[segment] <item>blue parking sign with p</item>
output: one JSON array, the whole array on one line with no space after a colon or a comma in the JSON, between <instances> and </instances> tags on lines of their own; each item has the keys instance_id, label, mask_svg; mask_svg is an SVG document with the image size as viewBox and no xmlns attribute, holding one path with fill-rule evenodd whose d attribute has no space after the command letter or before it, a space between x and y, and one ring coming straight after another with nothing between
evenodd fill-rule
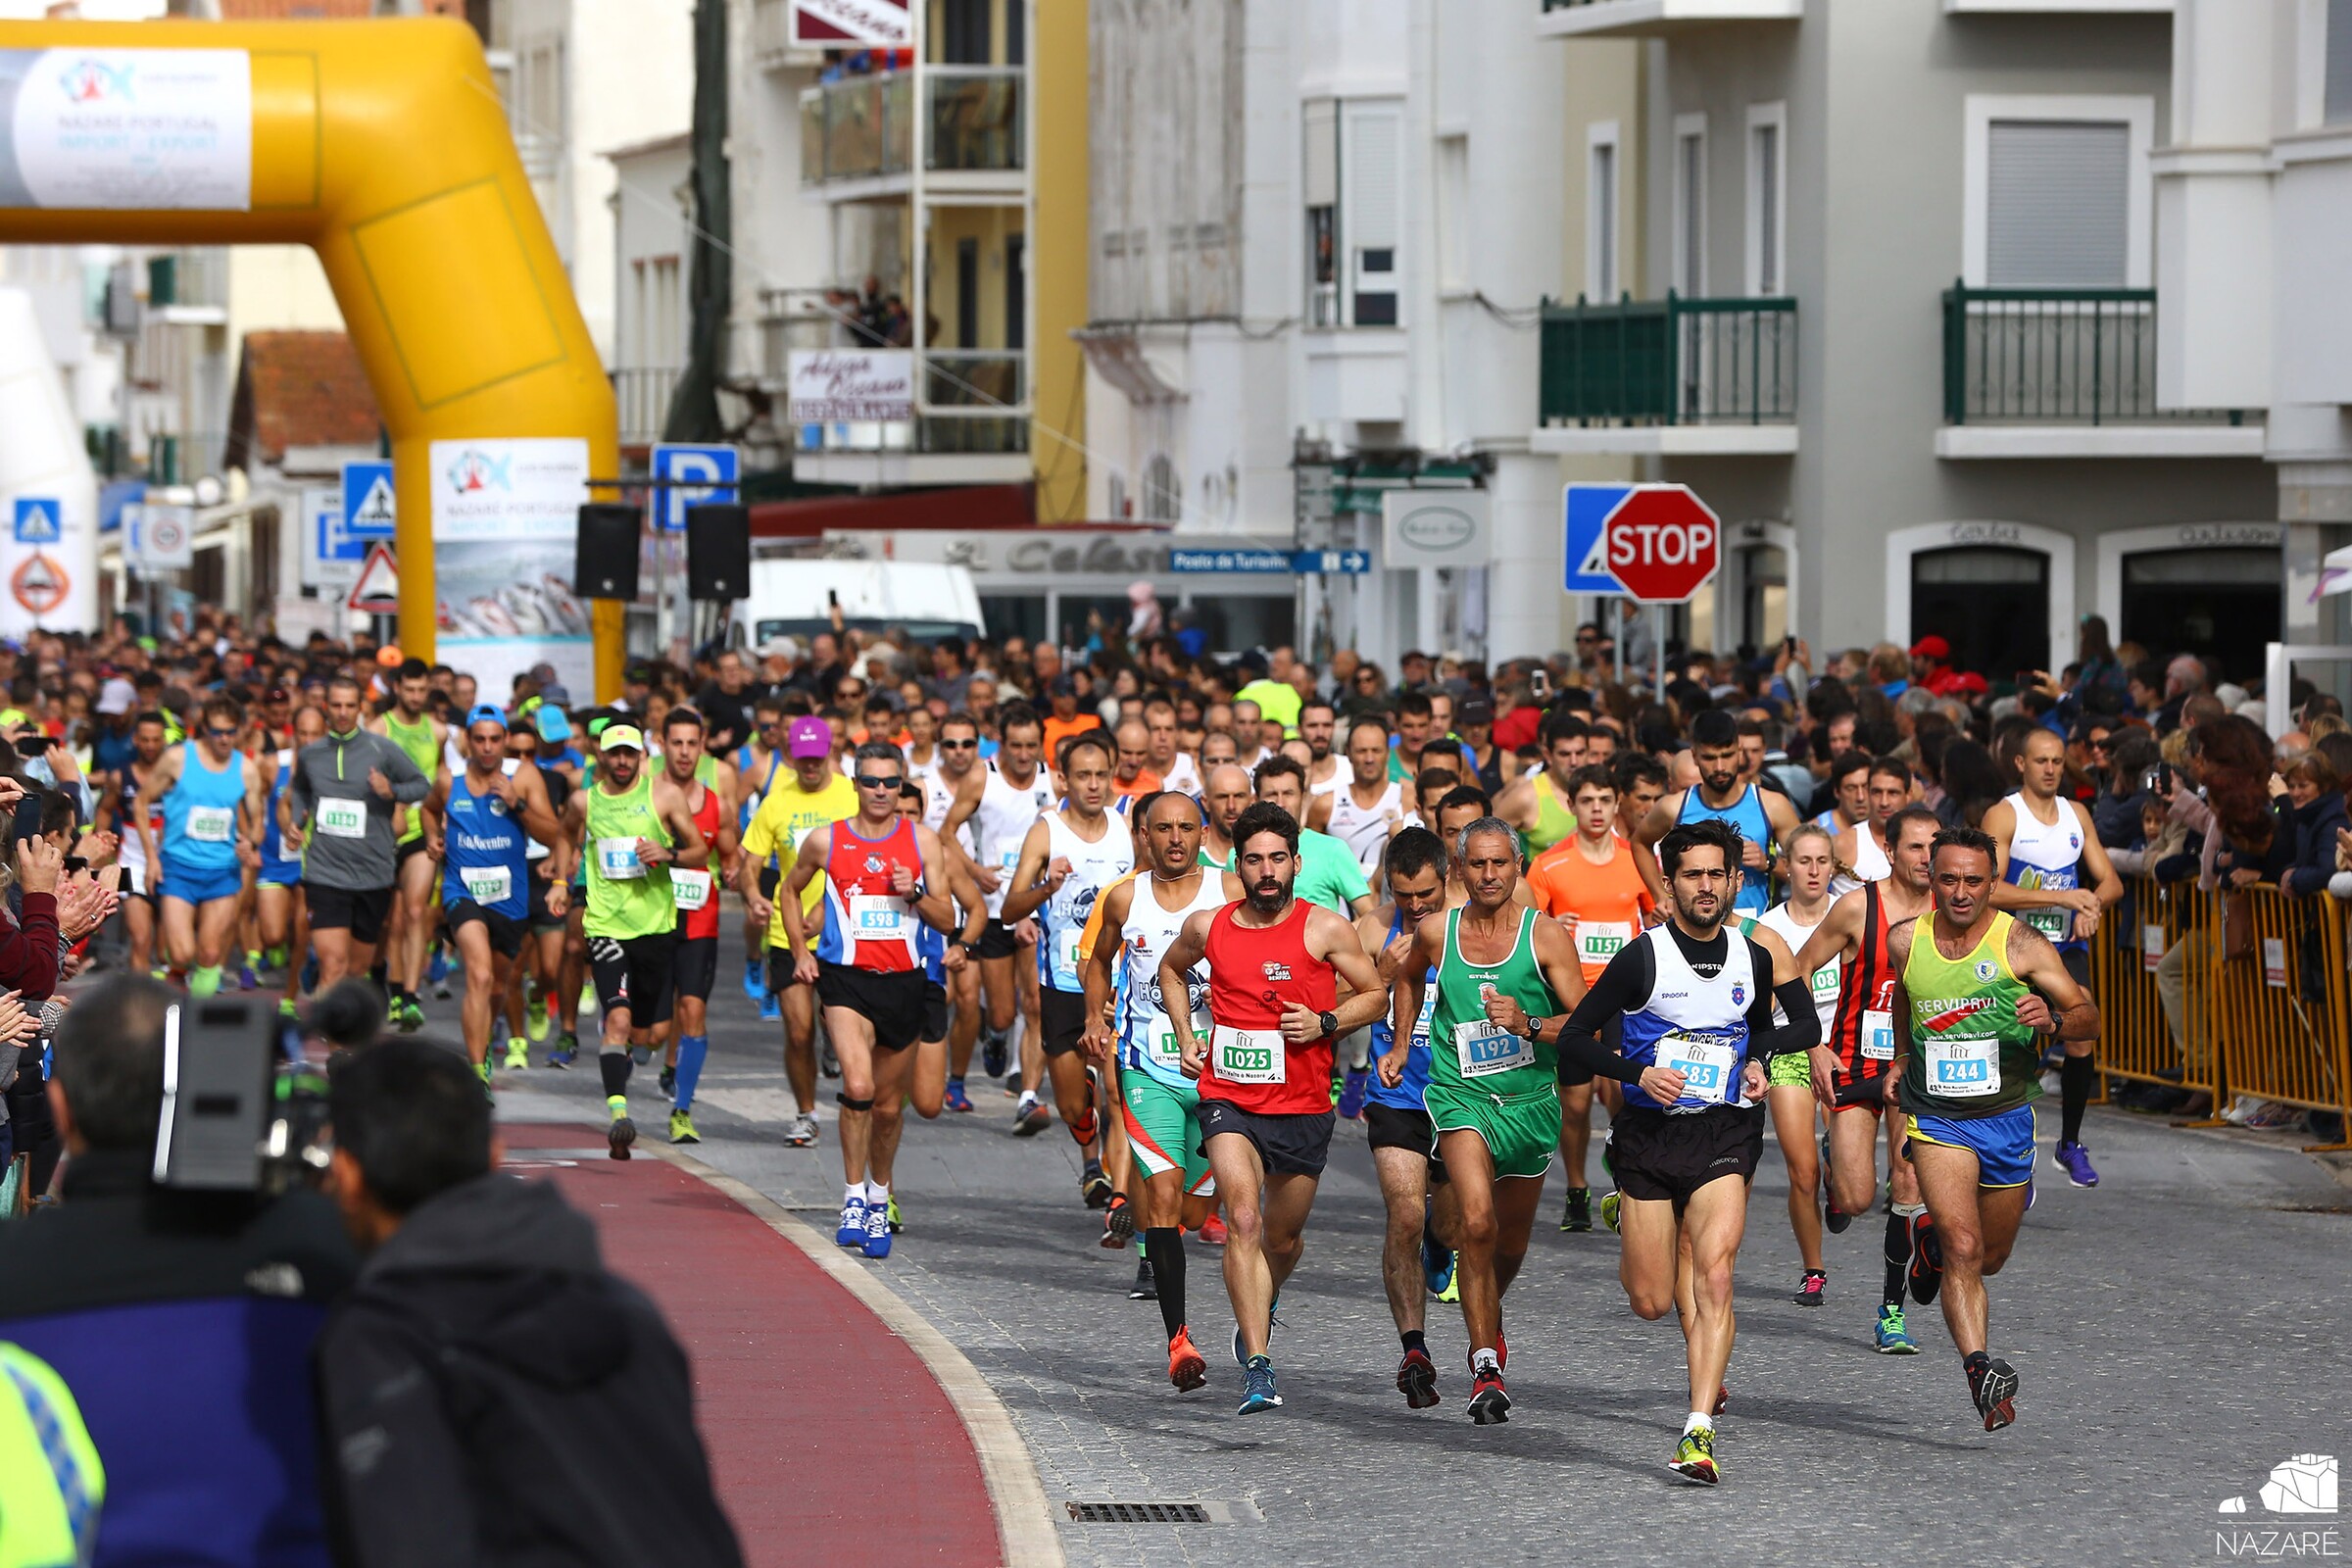
<instances>
[{"instance_id":1,"label":"blue parking sign with p","mask_svg":"<svg viewBox=\"0 0 2352 1568\"><path fill-rule=\"evenodd\" d=\"M688 507L736 502L741 469L740 453L731 445L658 444L651 453L652 476L662 483L657 490L656 514L662 532L684 532Z\"/></svg>"},{"instance_id":2,"label":"blue parking sign with p","mask_svg":"<svg viewBox=\"0 0 2352 1568\"><path fill-rule=\"evenodd\" d=\"M56 544L62 541L62 515L60 500L48 497L18 497L14 504L14 537L16 543L31 545Z\"/></svg>"}]
</instances>

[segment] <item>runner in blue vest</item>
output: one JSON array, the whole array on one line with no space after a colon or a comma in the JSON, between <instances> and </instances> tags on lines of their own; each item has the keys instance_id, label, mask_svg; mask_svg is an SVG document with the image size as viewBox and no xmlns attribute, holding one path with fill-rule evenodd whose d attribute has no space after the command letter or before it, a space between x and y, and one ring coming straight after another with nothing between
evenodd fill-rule
<instances>
[{"instance_id":1,"label":"runner in blue vest","mask_svg":"<svg viewBox=\"0 0 2352 1568\"><path fill-rule=\"evenodd\" d=\"M158 801L164 823L160 854L162 926L168 957L174 968L185 972L190 994L201 997L218 993L246 876L261 865L258 848L268 790L260 763L234 748L243 720L239 705L225 698L213 698L203 706L197 736L162 756L147 790Z\"/></svg>"},{"instance_id":2,"label":"runner in blue vest","mask_svg":"<svg viewBox=\"0 0 2352 1568\"><path fill-rule=\"evenodd\" d=\"M1799 822L1789 799L1741 778L1742 762L1737 721L1728 710L1708 710L1695 714L1690 725L1690 757L1700 775L1697 785L1665 797L1652 809L1640 830L1642 844L1652 849L1675 826L1714 819L1728 822L1743 845L1740 884L1733 903L1733 911L1759 916L1771 904L1771 858L1774 849Z\"/></svg>"},{"instance_id":3,"label":"runner in blue vest","mask_svg":"<svg viewBox=\"0 0 2352 1568\"><path fill-rule=\"evenodd\" d=\"M466 768L455 778L443 767L423 805L427 850L443 863L442 906L467 977L461 1017L467 1054L486 1085L490 1078L489 1036L496 1008L509 990L511 966L520 953L532 906L527 836L552 846L560 858L570 853L538 768L506 757L508 725L501 710L483 703L466 714ZM509 1039L505 1067L514 1069L528 1066L527 1042L517 1033ZM568 876L558 875L547 896L550 907L562 913L569 894Z\"/></svg>"}]
</instances>

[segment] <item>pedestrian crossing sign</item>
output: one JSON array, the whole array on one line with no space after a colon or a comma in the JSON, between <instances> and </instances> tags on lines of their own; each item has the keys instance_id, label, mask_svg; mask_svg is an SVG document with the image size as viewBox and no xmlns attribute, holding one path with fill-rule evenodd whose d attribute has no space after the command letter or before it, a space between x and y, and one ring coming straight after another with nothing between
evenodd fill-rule
<instances>
[{"instance_id":1,"label":"pedestrian crossing sign","mask_svg":"<svg viewBox=\"0 0 2352 1568\"><path fill-rule=\"evenodd\" d=\"M392 463L383 461L345 464L341 476L345 531L353 539L389 540L395 536L396 504Z\"/></svg>"},{"instance_id":2,"label":"pedestrian crossing sign","mask_svg":"<svg viewBox=\"0 0 2352 1568\"><path fill-rule=\"evenodd\" d=\"M61 502L51 497L18 497L14 504L14 535L16 543L33 545L56 544L62 541Z\"/></svg>"}]
</instances>

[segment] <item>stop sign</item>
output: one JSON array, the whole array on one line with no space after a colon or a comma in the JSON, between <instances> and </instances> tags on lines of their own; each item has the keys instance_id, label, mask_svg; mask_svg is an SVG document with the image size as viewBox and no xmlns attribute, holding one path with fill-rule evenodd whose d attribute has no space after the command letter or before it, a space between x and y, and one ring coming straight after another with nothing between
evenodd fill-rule
<instances>
[{"instance_id":1,"label":"stop sign","mask_svg":"<svg viewBox=\"0 0 2352 1568\"><path fill-rule=\"evenodd\" d=\"M1720 551L1720 522L1716 514L1687 487L1677 484L1636 485L1603 522L1608 568L1634 600L1644 603L1684 603L1716 572Z\"/></svg>"}]
</instances>

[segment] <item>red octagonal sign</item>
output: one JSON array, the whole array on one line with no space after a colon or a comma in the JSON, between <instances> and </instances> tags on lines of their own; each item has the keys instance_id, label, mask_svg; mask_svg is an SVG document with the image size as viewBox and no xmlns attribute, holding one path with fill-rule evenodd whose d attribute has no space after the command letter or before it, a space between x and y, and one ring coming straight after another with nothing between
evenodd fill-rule
<instances>
[{"instance_id":1,"label":"red octagonal sign","mask_svg":"<svg viewBox=\"0 0 2352 1568\"><path fill-rule=\"evenodd\" d=\"M1676 484L1637 485L1604 520L1604 539L1608 568L1635 600L1644 603L1684 603L1716 572L1719 561L1721 528L1718 516L1686 486Z\"/></svg>"}]
</instances>

